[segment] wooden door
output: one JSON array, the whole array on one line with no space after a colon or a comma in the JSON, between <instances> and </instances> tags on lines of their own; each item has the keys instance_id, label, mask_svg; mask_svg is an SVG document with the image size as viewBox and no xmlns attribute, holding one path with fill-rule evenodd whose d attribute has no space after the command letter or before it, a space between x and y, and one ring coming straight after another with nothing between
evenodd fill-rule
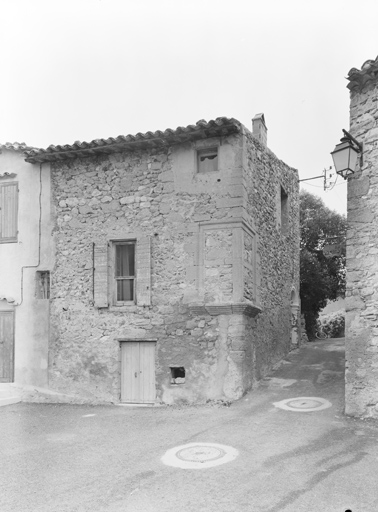
<instances>
[{"instance_id":1,"label":"wooden door","mask_svg":"<svg viewBox=\"0 0 378 512\"><path fill-rule=\"evenodd\" d=\"M0 311L0 383L13 382L14 366L14 313L11 311Z\"/></svg>"},{"instance_id":2,"label":"wooden door","mask_svg":"<svg viewBox=\"0 0 378 512\"><path fill-rule=\"evenodd\" d=\"M121 342L121 402L142 403L155 402L155 349L156 343L148 341L134 341L130 342Z\"/></svg>"}]
</instances>

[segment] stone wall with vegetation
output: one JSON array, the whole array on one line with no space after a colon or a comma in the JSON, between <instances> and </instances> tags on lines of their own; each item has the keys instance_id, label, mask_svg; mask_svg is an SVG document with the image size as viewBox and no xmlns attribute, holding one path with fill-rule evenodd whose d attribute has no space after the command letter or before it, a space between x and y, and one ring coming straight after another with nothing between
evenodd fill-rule
<instances>
[{"instance_id":1,"label":"stone wall with vegetation","mask_svg":"<svg viewBox=\"0 0 378 512\"><path fill-rule=\"evenodd\" d=\"M91 401L119 402L120 396L120 340L156 340L156 380L157 400L167 403L239 398L278 359L288 351L290 340L290 289L298 283L297 173L280 162L248 133L166 147L71 160L52 164L52 184L55 212L56 265L52 277L51 302L50 382L51 388ZM136 239L149 238L151 247L151 304L97 307L94 301L94 250L112 240ZM291 198L290 227L287 235L283 236L277 226L276 186L282 182ZM196 172L196 149L218 145L219 171L200 174ZM262 306L263 311L254 320L244 314L239 304L246 301ZM172 384L170 367L186 367L185 385ZM251 230L253 241L243 234L244 224Z\"/></svg>"}]
</instances>

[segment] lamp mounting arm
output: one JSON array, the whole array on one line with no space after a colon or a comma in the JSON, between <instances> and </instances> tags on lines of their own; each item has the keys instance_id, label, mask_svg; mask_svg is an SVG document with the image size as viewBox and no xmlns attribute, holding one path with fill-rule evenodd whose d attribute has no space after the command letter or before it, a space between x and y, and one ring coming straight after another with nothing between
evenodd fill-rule
<instances>
[{"instance_id":1,"label":"lamp mounting arm","mask_svg":"<svg viewBox=\"0 0 378 512\"><path fill-rule=\"evenodd\" d=\"M358 142L351 134L344 129L342 129L343 132L345 137L352 141L358 148L361 153L363 149L363 147L362 143Z\"/></svg>"}]
</instances>

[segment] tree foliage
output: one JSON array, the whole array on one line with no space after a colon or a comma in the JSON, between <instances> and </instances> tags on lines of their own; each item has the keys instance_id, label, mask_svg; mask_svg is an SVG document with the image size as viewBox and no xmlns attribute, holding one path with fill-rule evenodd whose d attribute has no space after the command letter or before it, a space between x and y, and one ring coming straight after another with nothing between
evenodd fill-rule
<instances>
[{"instance_id":1,"label":"tree foliage","mask_svg":"<svg viewBox=\"0 0 378 512\"><path fill-rule=\"evenodd\" d=\"M347 224L345 216L339 214L326 207L322 199L303 190L300 195L300 227L301 231L300 254L301 307L305 315L307 330L310 337L314 334L316 319L320 310L325 306L328 299L333 300L345 293L345 265L346 243L346 230Z\"/></svg>"}]
</instances>

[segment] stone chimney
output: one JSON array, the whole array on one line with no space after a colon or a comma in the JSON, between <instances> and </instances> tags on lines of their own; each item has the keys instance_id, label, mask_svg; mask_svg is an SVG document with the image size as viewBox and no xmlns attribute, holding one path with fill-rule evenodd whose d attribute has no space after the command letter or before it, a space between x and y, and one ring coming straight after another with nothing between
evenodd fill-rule
<instances>
[{"instance_id":1,"label":"stone chimney","mask_svg":"<svg viewBox=\"0 0 378 512\"><path fill-rule=\"evenodd\" d=\"M265 122L264 114L260 112L260 114L255 115L253 119L252 120L252 132L254 136L258 139L263 146L267 147L267 128Z\"/></svg>"}]
</instances>

